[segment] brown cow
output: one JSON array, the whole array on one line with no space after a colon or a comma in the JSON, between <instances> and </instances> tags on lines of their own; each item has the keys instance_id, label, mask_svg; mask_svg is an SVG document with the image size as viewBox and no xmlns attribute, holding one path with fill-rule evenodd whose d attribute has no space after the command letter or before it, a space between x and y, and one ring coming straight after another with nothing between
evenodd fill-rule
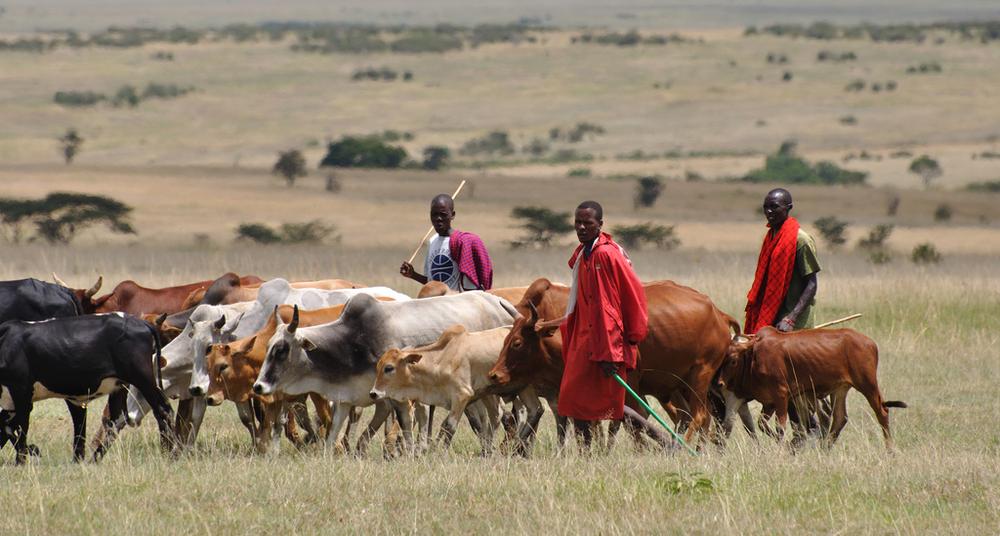
<instances>
[{"instance_id":1,"label":"brown cow","mask_svg":"<svg viewBox=\"0 0 1000 536\"><path fill-rule=\"evenodd\" d=\"M731 328L739 334L739 324L717 308L708 297L692 289L667 281L644 283L649 313L649 334L639 347L639 368L629 374L628 382L642 395L652 395L666 406L673 397L682 399L689 413L681 419L690 421L685 438L689 443L699 431L703 440L709 431L710 420L706 400L713 377L725 357L731 338ZM541 394L558 390L562 374L562 341L554 326L544 324L540 319L555 319L563 316L570 291L565 286L555 286L545 279L539 279L532 284L517 307L521 315L516 319L496 365L489 374L495 385L533 383ZM643 417L647 414L630 399L625 403ZM560 439L564 438L564 430L560 430Z\"/></svg>"},{"instance_id":2,"label":"brown cow","mask_svg":"<svg viewBox=\"0 0 1000 536\"><path fill-rule=\"evenodd\" d=\"M177 286L155 289L143 287L131 280L127 280L118 284L112 292L93 300L94 311L99 313L114 312L123 312L137 316L144 314L176 313L185 309L184 304L187 297L195 290L208 287L214 282L209 280ZM255 276L243 276L240 280L248 284L262 282ZM224 274L223 279L230 276L238 277L234 274Z\"/></svg>"},{"instance_id":3,"label":"brown cow","mask_svg":"<svg viewBox=\"0 0 1000 536\"><path fill-rule=\"evenodd\" d=\"M888 407L906 408L904 401L884 401L877 382L878 349L876 343L866 336L851 329L813 329L782 333L772 327L766 327L753 336L734 338L718 377L726 399L726 430L731 429L734 412L751 400L758 400L763 406L763 413L774 412L777 418L778 436L782 435L787 422L789 402L795 403L800 419L816 410L818 399L831 396L833 401L833 420L824 445L831 448L847 422L846 399L849 390L854 387L868 400L882 429L887 449L892 449L892 440L889 428ZM794 432L793 447L805 440L801 423L793 423Z\"/></svg>"},{"instance_id":4,"label":"brown cow","mask_svg":"<svg viewBox=\"0 0 1000 536\"><path fill-rule=\"evenodd\" d=\"M245 282L241 279L237 279L236 275L229 273L215 281L208 287L195 290L184 300L183 309L192 308L200 304L223 305L256 300L262 282L258 277L256 282ZM302 289L306 288L326 290L332 290L361 288L364 286L344 279L328 279L324 280L289 282L292 288Z\"/></svg>"},{"instance_id":5,"label":"brown cow","mask_svg":"<svg viewBox=\"0 0 1000 536\"><path fill-rule=\"evenodd\" d=\"M271 397L259 397L251 391L266 356L268 343L277 328L277 317L272 315L265 326L254 335L226 344L213 345L206 357L210 383L206 397L210 405L220 405L224 399L242 403L253 397L265 401L264 421L260 428L256 445L259 451L267 452L269 440L272 444L276 439L274 431L283 403L302 402L305 397L292 397L278 401ZM299 311L299 323L304 326L323 324L337 320L345 305L338 306L309 311ZM328 430L331 418L329 402L317 395L311 395L324 429ZM389 407L376 406L376 415L369 426L368 439L378 428L371 429L377 420L379 427L388 415ZM294 306L282 305L277 308L277 313L284 323L289 323L293 317ZM385 302L389 299L379 298Z\"/></svg>"}]
</instances>

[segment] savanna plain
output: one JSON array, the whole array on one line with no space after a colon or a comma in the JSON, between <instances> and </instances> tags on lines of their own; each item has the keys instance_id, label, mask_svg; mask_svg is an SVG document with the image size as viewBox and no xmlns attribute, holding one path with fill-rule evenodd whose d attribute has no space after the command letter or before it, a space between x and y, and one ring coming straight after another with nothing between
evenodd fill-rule
<instances>
[{"instance_id":1,"label":"savanna plain","mask_svg":"<svg viewBox=\"0 0 1000 536\"><path fill-rule=\"evenodd\" d=\"M289 42L154 44L130 48L57 49L40 55L0 51L0 196L26 198L63 190L108 195L130 205L135 235L117 235L96 227L82 231L71 245L0 243L0 279L59 277L85 288L101 273L107 286L129 278L154 288L214 277L226 271L303 280L335 276L416 294L417 286L396 273L427 227L427 200L467 179L454 226L481 234L494 256L497 286L524 285L541 276L567 282L571 236L544 249L508 247L522 233L510 210L530 204L567 212L586 197L603 202L607 227L647 222L671 226L681 245L670 251L649 246L630 252L642 280L670 279L705 293L722 309L740 320L764 227L758 208L771 184L738 181L787 139L796 139L801 156L869 173L868 186L792 186L796 215L820 242L819 322L862 312L851 325L879 343L879 382L885 397L909 403L889 415L897 450L887 453L869 406L855 391L848 397L849 424L831 451L810 443L800 452L736 429L724 449L708 445L697 455L636 450L623 434L610 452L557 451L551 413L543 418L538 445L530 458L479 457L477 440L465 425L451 451L385 460L377 443L360 457L283 444L279 454L256 455L230 404L209 410L195 449L173 460L161 454L153 425L127 429L99 465L71 462L71 423L62 401L39 402L32 416L30 437L43 456L17 468L10 448L0 451L0 533L27 534L152 532L160 534L476 532L549 533L923 533L984 534L1000 532L1000 429L996 425L1000 371L1000 194L966 189L967 184L1000 179L1000 160L979 157L997 152L999 45L966 42L949 36L919 44L742 36L742 28L678 30L692 40L658 46L618 47L572 43L576 30L545 31L535 43L491 44L438 54L307 54L290 50ZM415 158L427 144L451 147L456 161L443 171L335 169L339 192L323 189L328 170L315 169L329 138L390 130L413 133L401 143ZM506 130L517 146L586 120L606 131L570 146L579 156L569 163L522 155L485 159L458 155L464 142L492 130ZM66 88L111 92L124 83L190 84L198 90L177 99L144 102L135 108L64 108L52 102L52 93ZM263 246L233 239L238 224L299 222L319 219L337 228L321 245ZM291 187L270 172L278 151L300 148L310 172ZM885 247L890 262L878 263L854 245L879 223L895 225ZM634 206L635 176L660 174L664 190L652 208ZM351 73L370 66L413 71L413 82L357 82ZM935 156L945 172L926 188L901 153ZM848 223L845 244L835 247L821 241L815 220L832 215ZM63 164L55 139L72 126L86 139L73 164ZM857 78L899 81L894 92L847 92L844 86ZM915 265L909 253L921 243L933 243L941 261ZM830 65L815 59L823 49L856 52L857 61ZM906 75L906 67L928 62L942 64L945 74ZM103 401L91 405L88 432L97 430ZM767 54L788 55L788 64L767 63ZM173 62L150 60L164 50L174 54ZM941 204L949 206L949 218L934 217Z\"/></svg>"}]
</instances>

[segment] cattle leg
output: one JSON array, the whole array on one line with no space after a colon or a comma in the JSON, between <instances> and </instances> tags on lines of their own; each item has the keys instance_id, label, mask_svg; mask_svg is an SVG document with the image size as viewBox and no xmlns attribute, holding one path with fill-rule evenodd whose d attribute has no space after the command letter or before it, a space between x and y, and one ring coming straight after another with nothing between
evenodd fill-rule
<instances>
[{"instance_id":1,"label":"cattle leg","mask_svg":"<svg viewBox=\"0 0 1000 536\"><path fill-rule=\"evenodd\" d=\"M847 422L847 412L846 401L848 392L850 388L846 386L833 392L831 396L832 400L832 408L831 427L824 442L826 448L831 448L838 438Z\"/></svg>"},{"instance_id":2,"label":"cattle leg","mask_svg":"<svg viewBox=\"0 0 1000 536\"><path fill-rule=\"evenodd\" d=\"M894 447L893 441L889 427L889 414L888 409L877 385L874 381L866 385L863 384L856 387L865 396L874 412L882 430L886 449L892 451Z\"/></svg>"},{"instance_id":3,"label":"cattle leg","mask_svg":"<svg viewBox=\"0 0 1000 536\"><path fill-rule=\"evenodd\" d=\"M521 426L518 432L518 437L519 443L517 447L517 453L523 456L528 456L541 419L545 411L543 406L534 389L529 386L523 390L518 394L518 398L524 404L527 414L524 422Z\"/></svg>"},{"instance_id":4,"label":"cattle leg","mask_svg":"<svg viewBox=\"0 0 1000 536\"><path fill-rule=\"evenodd\" d=\"M314 441L318 441L325 437L326 433L330 426L332 418L331 403L321 396L314 393L310 393L309 398L313 401L316 416L315 437Z\"/></svg>"},{"instance_id":5,"label":"cattle leg","mask_svg":"<svg viewBox=\"0 0 1000 536\"><path fill-rule=\"evenodd\" d=\"M32 396L32 391L28 390L21 390L9 389L14 406L15 415L14 419L17 436L14 445L16 453L16 465L22 465L26 462L30 452L27 441L30 416L33 407Z\"/></svg>"},{"instance_id":6,"label":"cattle leg","mask_svg":"<svg viewBox=\"0 0 1000 536\"><path fill-rule=\"evenodd\" d=\"M252 398L245 402L239 402L235 403L240 421L250 434L251 438L251 442L255 442L258 435L258 420L256 408L252 407L259 402Z\"/></svg>"},{"instance_id":7,"label":"cattle leg","mask_svg":"<svg viewBox=\"0 0 1000 536\"><path fill-rule=\"evenodd\" d=\"M644 433L665 449L671 445L671 439L665 435L660 429L653 426L648 419L644 417L627 405L624 409L624 422L630 427Z\"/></svg>"},{"instance_id":8,"label":"cattle leg","mask_svg":"<svg viewBox=\"0 0 1000 536\"><path fill-rule=\"evenodd\" d=\"M335 449L340 438L341 433L352 409L351 403L337 403L334 409L331 426L327 433L325 445L327 449Z\"/></svg>"},{"instance_id":9,"label":"cattle leg","mask_svg":"<svg viewBox=\"0 0 1000 536\"><path fill-rule=\"evenodd\" d=\"M290 409L292 414L288 420L285 430L287 437L298 447L316 441L316 433L309 415L307 402L307 398L304 394L303 396L295 397L290 403ZM305 438L300 438L297 428L301 428L305 435Z\"/></svg>"},{"instance_id":10,"label":"cattle leg","mask_svg":"<svg viewBox=\"0 0 1000 536\"><path fill-rule=\"evenodd\" d=\"M414 450L418 445L422 453L428 449L430 432L428 414L429 410L424 404L416 403L413 406L413 421L415 422L417 430L417 438L413 445L406 445ZM404 431L409 426L412 430L412 422L410 424L409 411L405 411L405 417L408 424L404 426L403 417L397 409L397 417L400 421L400 425L404 427ZM405 439L405 431L404 432L404 441Z\"/></svg>"},{"instance_id":11,"label":"cattle leg","mask_svg":"<svg viewBox=\"0 0 1000 536\"><path fill-rule=\"evenodd\" d=\"M438 435L437 442L443 445L446 450L449 448L458 424L468 402L468 398L463 396L460 396L452 398L450 412L442 424Z\"/></svg>"},{"instance_id":12,"label":"cattle leg","mask_svg":"<svg viewBox=\"0 0 1000 536\"><path fill-rule=\"evenodd\" d=\"M493 396L486 396L483 401L486 411L486 426L484 432L481 436L482 455L485 457L491 456L493 451L494 436L500 425L500 402L499 397Z\"/></svg>"},{"instance_id":13,"label":"cattle leg","mask_svg":"<svg viewBox=\"0 0 1000 536\"><path fill-rule=\"evenodd\" d=\"M117 437L119 430L116 425L116 420L124 413L126 404L127 390L121 389L109 394L107 405L107 411L102 417L102 429L95 437L94 450L92 456L92 461L97 462L101 460L109 449Z\"/></svg>"},{"instance_id":14,"label":"cattle leg","mask_svg":"<svg viewBox=\"0 0 1000 536\"><path fill-rule=\"evenodd\" d=\"M375 403L375 412L364 432L360 435L356 445L355 451L358 456L363 456L367 451L369 442L385 422L392 409L391 403L387 400L380 400Z\"/></svg>"},{"instance_id":15,"label":"cattle leg","mask_svg":"<svg viewBox=\"0 0 1000 536\"><path fill-rule=\"evenodd\" d=\"M174 418L173 410L165 398L161 391L151 384L145 385L140 384L138 387L146 399L150 404L157 422L161 438L161 448L166 452L177 453L178 442L175 431L172 425ZM204 404L204 397L200 397L202 401Z\"/></svg>"},{"instance_id":16,"label":"cattle leg","mask_svg":"<svg viewBox=\"0 0 1000 536\"><path fill-rule=\"evenodd\" d=\"M192 417L194 399L193 398L182 399L178 402L177 411L175 419L175 429L177 432L180 443L187 447L193 446L194 440Z\"/></svg>"},{"instance_id":17,"label":"cattle leg","mask_svg":"<svg viewBox=\"0 0 1000 536\"><path fill-rule=\"evenodd\" d=\"M67 399L66 403L73 423L73 444L74 462L80 462L84 461L86 453L85 449L86 435L86 408L78 406Z\"/></svg>"}]
</instances>

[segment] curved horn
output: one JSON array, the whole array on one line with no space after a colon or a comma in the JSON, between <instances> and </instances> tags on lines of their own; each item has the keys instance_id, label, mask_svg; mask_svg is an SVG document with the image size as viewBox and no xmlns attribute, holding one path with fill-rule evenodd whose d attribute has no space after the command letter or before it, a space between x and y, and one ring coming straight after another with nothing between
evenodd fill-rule
<instances>
[{"instance_id":1,"label":"curved horn","mask_svg":"<svg viewBox=\"0 0 1000 536\"><path fill-rule=\"evenodd\" d=\"M154 325L158 328L160 328L163 324L168 316L167 313L163 313L157 317L154 322Z\"/></svg>"},{"instance_id":2,"label":"curved horn","mask_svg":"<svg viewBox=\"0 0 1000 536\"><path fill-rule=\"evenodd\" d=\"M220 316L220 318L213 324L213 328L217 330L221 330L225 325L226 321L225 315L224 314Z\"/></svg>"},{"instance_id":3,"label":"curved horn","mask_svg":"<svg viewBox=\"0 0 1000 536\"><path fill-rule=\"evenodd\" d=\"M55 272L52 272L52 277L55 283L56 283L64 287L70 288L68 284L67 284L57 276Z\"/></svg>"},{"instance_id":4,"label":"curved horn","mask_svg":"<svg viewBox=\"0 0 1000 536\"><path fill-rule=\"evenodd\" d=\"M298 306L294 304L293 309L293 313L291 321L287 328L287 332L294 334L298 326L299 322L299 313Z\"/></svg>"},{"instance_id":5,"label":"curved horn","mask_svg":"<svg viewBox=\"0 0 1000 536\"><path fill-rule=\"evenodd\" d=\"M528 301L528 304L531 314L529 318L528 323L530 326L534 326L537 322L539 318L539 314L537 309L535 305L532 301Z\"/></svg>"},{"instance_id":6,"label":"curved horn","mask_svg":"<svg viewBox=\"0 0 1000 536\"><path fill-rule=\"evenodd\" d=\"M84 296L89 299L93 297L100 289L102 285L103 281L103 276L99 275L98 279L95 283L93 287L84 292Z\"/></svg>"}]
</instances>

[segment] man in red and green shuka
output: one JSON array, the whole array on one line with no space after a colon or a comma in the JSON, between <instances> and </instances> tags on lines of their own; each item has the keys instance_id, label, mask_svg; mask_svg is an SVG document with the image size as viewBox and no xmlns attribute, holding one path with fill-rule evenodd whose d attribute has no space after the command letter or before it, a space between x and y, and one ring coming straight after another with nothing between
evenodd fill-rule
<instances>
[{"instance_id":1,"label":"man in red and green shuka","mask_svg":"<svg viewBox=\"0 0 1000 536\"><path fill-rule=\"evenodd\" d=\"M559 414L574 419L576 430L589 440L590 421L623 418L625 391L611 376L616 373L624 374L637 367L638 345L647 335L647 307L645 293L641 282L634 272L625 251L607 234L602 232L603 212L601 205L593 201L584 201L575 211L575 228L580 244L568 262L574 273L566 317L560 328L564 343L565 370L562 377L557 409Z\"/></svg>"}]
</instances>

